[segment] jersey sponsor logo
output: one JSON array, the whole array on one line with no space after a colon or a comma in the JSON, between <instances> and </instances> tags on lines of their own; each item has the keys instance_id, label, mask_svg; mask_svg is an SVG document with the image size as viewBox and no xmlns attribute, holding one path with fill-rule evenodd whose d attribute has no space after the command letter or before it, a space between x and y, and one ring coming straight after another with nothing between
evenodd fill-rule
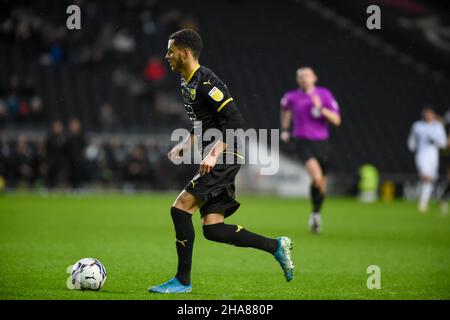
<instances>
[{"instance_id":1,"label":"jersey sponsor logo","mask_svg":"<svg viewBox=\"0 0 450 320\"><path fill-rule=\"evenodd\" d=\"M224 96L223 92L219 89L217 87L213 87L208 93L208 94L214 101L219 102L223 100Z\"/></svg>"},{"instance_id":2,"label":"jersey sponsor logo","mask_svg":"<svg viewBox=\"0 0 450 320\"><path fill-rule=\"evenodd\" d=\"M191 100L195 100L196 94L196 90L195 88L191 88L189 92Z\"/></svg>"}]
</instances>

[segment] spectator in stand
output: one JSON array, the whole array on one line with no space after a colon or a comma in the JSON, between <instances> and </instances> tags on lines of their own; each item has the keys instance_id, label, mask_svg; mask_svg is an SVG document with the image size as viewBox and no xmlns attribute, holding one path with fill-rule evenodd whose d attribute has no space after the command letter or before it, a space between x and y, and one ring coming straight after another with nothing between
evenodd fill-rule
<instances>
[{"instance_id":1,"label":"spectator in stand","mask_svg":"<svg viewBox=\"0 0 450 320\"><path fill-rule=\"evenodd\" d=\"M4 126L6 122L7 114L8 116L7 112L6 105L3 99L0 98L0 128Z\"/></svg>"},{"instance_id":2,"label":"spectator in stand","mask_svg":"<svg viewBox=\"0 0 450 320\"><path fill-rule=\"evenodd\" d=\"M145 79L146 80L152 83L156 83L160 82L165 78L166 74L166 70L159 57L153 56L148 61L144 71Z\"/></svg>"},{"instance_id":3,"label":"spectator in stand","mask_svg":"<svg viewBox=\"0 0 450 320\"><path fill-rule=\"evenodd\" d=\"M107 101L101 105L100 110L100 117L99 115L100 120L100 124L102 129L107 131L115 129L117 122L116 116L114 112L112 104L108 101Z\"/></svg>"},{"instance_id":4,"label":"spectator in stand","mask_svg":"<svg viewBox=\"0 0 450 320\"><path fill-rule=\"evenodd\" d=\"M15 171L16 177L16 181L20 184L18 185L25 184L28 186L32 185L34 181L33 171L33 167L34 156L33 151L27 140L25 136L20 136L15 149L14 162Z\"/></svg>"},{"instance_id":5,"label":"spectator in stand","mask_svg":"<svg viewBox=\"0 0 450 320\"><path fill-rule=\"evenodd\" d=\"M85 178L86 167L85 162L86 162L85 153L86 143L83 131L79 119L75 118L71 118L69 122L69 133L67 138L66 147L66 152L68 159L68 175L70 184L73 189L77 189L80 188Z\"/></svg>"},{"instance_id":6,"label":"spectator in stand","mask_svg":"<svg viewBox=\"0 0 450 320\"><path fill-rule=\"evenodd\" d=\"M13 149L10 142L9 142L5 136L1 136L0 145L0 175L6 182L13 181L15 178L13 171L14 162L13 155Z\"/></svg>"},{"instance_id":7,"label":"spectator in stand","mask_svg":"<svg viewBox=\"0 0 450 320\"><path fill-rule=\"evenodd\" d=\"M132 147L127 163L126 172L126 177L128 181L138 183L136 184L140 185L145 182L147 178L149 169L148 164L146 160L145 153L141 145L136 145Z\"/></svg>"},{"instance_id":8,"label":"spectator in stand","mask_svg":"<svg viewBox=\"0 0 450 320\"><path fill-rule=\"evenodd\" d=\"M52 125L51 130L47 138L46 145L46 151L47 153L46 160L48 164L48 170L47 183L48 187L54 187L58 184L62 177L64 173L66 164L65 149L66 139L64 133L64 124L59 120L55 120Z\"/></svg>"},{"instance_id":9,"label":"spectator in stand","mask_svg":"<svg viewBox=\"0 0 450 320\"><path fill-rule=\"evenodd\" d=\"M30 119L32 123L36 125L37 124L41 123L44 119L43 118L43 103L41 97L37 95L35 95L31 98L30 103Z\"/></svg>"}]
</instances>

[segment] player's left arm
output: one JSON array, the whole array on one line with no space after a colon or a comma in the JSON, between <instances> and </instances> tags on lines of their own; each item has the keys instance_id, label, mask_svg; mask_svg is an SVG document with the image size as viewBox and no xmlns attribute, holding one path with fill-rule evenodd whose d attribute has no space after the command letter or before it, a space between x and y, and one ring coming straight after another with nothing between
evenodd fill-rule
<instances>
[{"instance_id":1,"label":"player's left arm","mask_svg":"<svg viewBox=\"0 0 450 320\"><path fill-rule=\"evenodd\" d=\"M413 125L411 128L410 133L409 133L407 142L408 148L411 152L415 152L416 150L416 143L415 124L413 124Z\"/></svg>"},{"instance_id":2,"label":"player's left arm","mask_svg":"<svg viewBox=\"0 0 450 320\"><path fill-rule=\"evenodd\" d=\"M222 138L217 141L209 152L202 161L200 165L200 173L207 173L211 172L217 162L218 157L227 149L226 136L226 130L231 129L235 130L243 127L243 119L241 114L234 102L232 97L230 97L226 87L219 85L214 86L209 83L200 86L200 91L209 106L213 109L219 119L220 129L222 132Z\"/></svg>"},{"instance_id":3,"label":"player's left arm","mask_svg":"<svg viewBox=\"0 0 450 320\"><path fill-rule=\"evenodd\" d=\"M311 97L315 107L319 110L320 114L329 122L335 126L340 126L341 122L341 118L338 104L334 98L331 93L328 92L323 99L317 95L314 95Z\"/></svg>"},{"instance_id":4,"label":"player's left arm","mask_svg":"<svg viewBox=\"0 0 450 320\"><path fill-rule=\"evenodd\" d=\"M434 141L437 146L442 149L443 149L447 146L448 142L444 127L439 121L437 126L436 133Z\"/></svg>"}]
</instances>

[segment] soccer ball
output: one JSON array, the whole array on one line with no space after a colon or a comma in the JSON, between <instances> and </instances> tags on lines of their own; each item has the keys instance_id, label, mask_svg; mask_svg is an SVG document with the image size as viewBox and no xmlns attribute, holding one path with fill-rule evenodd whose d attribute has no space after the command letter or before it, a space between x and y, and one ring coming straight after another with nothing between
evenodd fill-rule
<instances>
[{"instance_id":1,"label":"soccer ball","mask_svg":"<svg viewBox=\"0 0 450 320\"><path fill-rule=\"evenodd\" d=\"M83 258L75 263L72 268L71 275L71 284L73 289L90 290L100 290L104 284L106 280L106 270L103 265L99 260L92 258Z\"/></svg>"}]
</instances>

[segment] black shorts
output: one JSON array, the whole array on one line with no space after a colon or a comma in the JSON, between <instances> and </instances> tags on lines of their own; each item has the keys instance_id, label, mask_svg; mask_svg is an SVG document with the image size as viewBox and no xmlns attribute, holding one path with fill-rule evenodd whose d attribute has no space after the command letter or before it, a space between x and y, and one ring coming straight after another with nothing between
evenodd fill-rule
<instances>
[{"instance_id":1,"label":"black shorts","mask_svg":"<svg viewBox=\"0 0 450 320\"><path fill-rule=\"evenodd\" d=\"M216 164L211 172L202 175L198 174L186 185L184 189L198 198L201 199L202 203L200 209L201 216L203 217L211 213L220 213L227 217L231 215L239 208L240 204L235 199L235 178L240 168L241 164Z\"/></svg>"},{"instance_id":2,"label":"black shorts","mask_svg":"<svg viewBox=\"0 0 450 320\"><path fill-rule=\"evenodd\" d=\"M318 140L318 141L302 139L298 138L294 138L293 141L294 147L297 157L299 157L302 162L305 163L312 158L316 159L319 163L322 169L323 174L326 175L328 171L329 144L327 140Z\"/></svg>"}]
</instances>

